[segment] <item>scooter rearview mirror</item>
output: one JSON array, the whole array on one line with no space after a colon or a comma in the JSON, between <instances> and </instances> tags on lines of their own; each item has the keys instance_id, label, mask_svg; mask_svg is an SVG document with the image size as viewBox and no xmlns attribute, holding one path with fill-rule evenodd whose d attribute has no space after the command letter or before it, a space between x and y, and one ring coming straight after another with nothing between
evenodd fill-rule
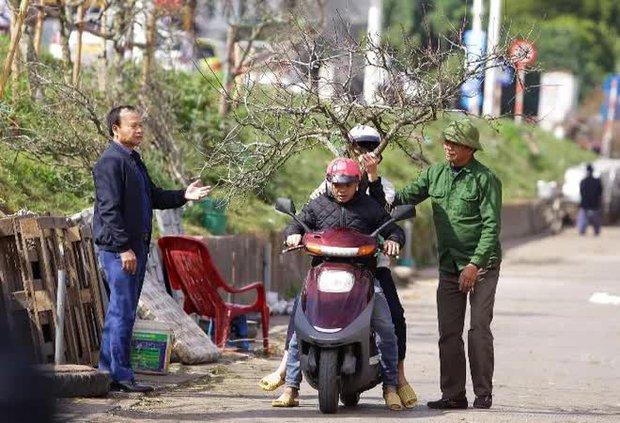
<instances>
[{"instance_id":1,"label":"scooter rearview mirror","mask_svg":"<svg viewBox=\"0 0 620 423\"><path fill-rule=\"evenodd\" d=\"M396 207L391 214L392 218L396 221L406 220L407 219L412 218L416 216L416 211L414 206L410 205L402 205Z\"/></svg>"},{"instance_id":2,"label":"scooter rearview mirror","mask_svg":"<svg viewBox=\"0 0 620 423\"><path fill-rule=\"evenodd\" d=\"M292 200L288 198L278 197L275 202L275 210L282 213L286 214L290 216L298 223L303 227L305 232L311 232L311 229L296 216L296 212L294 204Z\"/></svg>"},{"instance_id":3,"label":"scooter rearview mirror","mask_svg":"<svg viewBox=\"0 0 620 423\"><path fill-rule=\"evenodd\" d=\"M275 209L280 212L289 215L294 215L296 212L294 204L292 200L288 198L281 197L277 197L275 203Z\"/></svg>"},{"instance_id":4,"label":"scooter rearview mirror","mask_svg":"<svg viewBox=\"0 0 620 423\"><path fill-rule=\"evenodd\" d=\"M382 230L389 225L394 222L410 218L415 217L416 214L415 207L411 205L401 205L403 206L398 206L392 211L391 218L370 234L370 236L377 236L380 232Z\"/></svg>"}]
</instances>

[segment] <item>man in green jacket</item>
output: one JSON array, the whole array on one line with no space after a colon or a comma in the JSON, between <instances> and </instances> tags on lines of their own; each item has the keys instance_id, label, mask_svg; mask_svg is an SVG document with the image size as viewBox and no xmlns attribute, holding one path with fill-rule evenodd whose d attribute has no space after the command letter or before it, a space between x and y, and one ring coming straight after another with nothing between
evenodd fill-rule
<instances>
[{"instance_id":1,"label":"man in green jacket","mask_svg":"<svg viewBox=\"0 0 620 423\"><path fill-rule=\"evenodd\" d=\"M465 388L466 376L466 361L462 336L468 295L471 307L471 320L468 335L468 354L475 396L474 408L490 408L492 404L492 381L494 366L493 336L490 328L501 259L501 250L499 238L501 222L501 182L491 171L474 158L474 153L482 149L478 131L467 118L451 122L442 133L446 162L435 163L421 172L417 179L397 192L394 204L417 204L430 197L432 202L433 218L437 234L439 263L439 282L437 294L442 399L428 403L429 408L444 409L464 409L468 407Z\"/></svg>"}]
</instances>

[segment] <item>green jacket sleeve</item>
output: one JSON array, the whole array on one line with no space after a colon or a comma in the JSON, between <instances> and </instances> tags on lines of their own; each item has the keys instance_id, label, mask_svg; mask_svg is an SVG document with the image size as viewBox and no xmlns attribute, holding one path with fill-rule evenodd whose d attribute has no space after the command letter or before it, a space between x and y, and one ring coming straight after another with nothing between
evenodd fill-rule
<instances>
[{"instance_id":1,"label":"green jacket sleeve","mask_svg":"<svg viewBox=\"0 0 620 423\"><path fill-rule=\"evenodd\" d=\"M405 204L410 204L415 205L423 201L428 198L429 182L429 173L431 168L429 167L422 171L414 181L397 192L393 205L394 206Z\"/></svg>"},{"instance_id":2,"label":"green jacket sleeve","mask_svg":"<svg viewBox=\"0 0 620 423\"><path fill-rule=\"evenodd\" d=\"M502 191L501 183L494 175L490 175L481 183L481 194L480 213L482 220L482 230L479 242L473 256L470 261L475 264L480 268L486 268L491 255L495 250L499 242L499 236L501 225Z\"/></svg>"}]
</instances>

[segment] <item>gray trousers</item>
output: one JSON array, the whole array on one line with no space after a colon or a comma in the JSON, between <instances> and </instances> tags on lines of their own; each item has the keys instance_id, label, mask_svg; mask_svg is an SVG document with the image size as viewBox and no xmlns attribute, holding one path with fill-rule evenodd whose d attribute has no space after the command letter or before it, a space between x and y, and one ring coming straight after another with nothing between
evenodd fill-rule
<instances>
[{"instance_id":1,"label":"gray trousers","mask_svg":"<svg viewBox=\"0 0 620 423\"><path fill-rule=\"evenodd\" d=\"M437 303L439 330L440 337L439 342L441 382L442 397L451 399L465 396L466 372L466 363L463 338L464 321L468 294L459 291L458 274L445 273L441 272L437 292ZM469 293L471 321L468 336L468 355L475 396L483 396L492 394L492 380L494 368L494 356L493 337L490 326L493 316L493 310L499 273L499 267L491 269L479 270L478 279L473 291Z\"/></svg>"}]
</instances>

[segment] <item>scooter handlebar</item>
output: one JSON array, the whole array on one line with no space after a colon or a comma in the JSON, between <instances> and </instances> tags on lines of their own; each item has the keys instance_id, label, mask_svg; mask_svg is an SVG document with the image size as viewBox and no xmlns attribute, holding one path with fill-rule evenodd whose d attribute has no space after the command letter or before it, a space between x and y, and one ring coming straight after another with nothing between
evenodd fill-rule
<instances>
[{"instance_id":1,"label":"scooter handlebar","mask_svg":"<svg viewBox=\"0 0 620 423\"><path fill-rule=\"evenodd\" d=\"M285 243L285 248L280 252L285 253L287 253L292 251L299 250L305 248L305 245L303 244L295 245L297 246L287 247Z\"/></svg>"}]
</instances>

